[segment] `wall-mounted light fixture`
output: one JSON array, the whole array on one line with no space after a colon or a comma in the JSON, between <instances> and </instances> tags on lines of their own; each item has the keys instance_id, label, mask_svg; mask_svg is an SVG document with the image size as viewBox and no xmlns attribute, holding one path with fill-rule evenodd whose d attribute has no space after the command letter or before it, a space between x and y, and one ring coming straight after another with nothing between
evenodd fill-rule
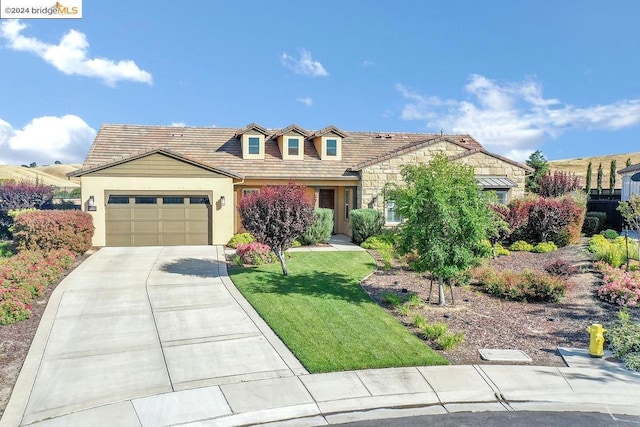
<instances>
[{"instance_id":1,"label":"wall-mounted light fixture","mask_svg":"<svg viewBox=\"0 0 640 427\"><path fill-rule=\"evenodd\" d=\"M90 196L87 202L87 210L90 211L97 211L97 207L95 204L95 199L93 195L91 196Z\"/></svg>"},{"instance_id":2,"label":"wall-mounted light fixture","mask_svg":"<svg viewBox=\"0 0 640 427\"><path fill-rule=\"evenodd\" d=\"M220 199L220 204L223 208L226 204L226 201L225 196L221 196Z\"/></svg>"},{"instance_id":3,"label":"wall-mounted light fixture","mask_svg":"<svg viewBox=\"0 0 640 427\"><path fill-rule=\"evenodd\" d=\"M373 205L377 205L378 201L379 195L376 194L372 199L372 203Z\"/></svg>"}]
</instances>

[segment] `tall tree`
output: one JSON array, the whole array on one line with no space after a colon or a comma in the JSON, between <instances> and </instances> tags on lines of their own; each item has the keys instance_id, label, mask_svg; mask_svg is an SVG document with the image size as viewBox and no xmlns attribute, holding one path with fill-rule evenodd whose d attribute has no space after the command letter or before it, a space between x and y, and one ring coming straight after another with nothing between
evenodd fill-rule
<instances>
[{"instance_id":1,"label":"tall tree","mask_svg":"<svg viewBox=\"0 0 640 427\"><path fill-rule=\"evenodd\" d=\"M258 192L246 196L241 199L238 208L243 227L254 236L257 241L268 245L278 258L281 264L283 275L288 275L284 253L292 245L294 240L306 232L313 222L315 217L313 202L307 196L306 187L290 183L285 186L265 186Z\"/></svg>"},{"instance_id":2,"label":"tall tree","mask_svg":"<svg viewBox=\"0 0 640 427\"><path fill-rule=\"evenodd\" d=\"M603 174L602 163L600 163L598 168L597 175L597 194L600 195L602 194L602 188Z\"/></svg>"},{"instance_id":3,"label":"tall tree","mask_svg":"<svg viewBox=\"0 0 640 427\"><path fill-rule=\"evenodd\" d=\"M609 188L609 194L613 195L615 193L616 175L616 161L615 159L611 161L610 167Z\"/></svg>"},{"instance_id":4,"label":"tall tree","mask_svg":"<svg viewBox=\"0 0 640 427\"><path fill-rule=\"evenodd\" d=\"M417 271L428 271L438 278L439 286L439 303L444 306L444 280L452 278L474 264L480 257L488 255L490 250L485 243L487 238L496 232L495 216L489 206L487 194L482 192L477 185L472 167L453 163L443 154L439 154L427 165L407 165L402 170L403 186L393 185L387 188L388 194L396 203L397 210L404 218L399 246L402 252L414 252L419 256L411 265Z\"/></svg>"},{"instance_id":5,"label":"tall tree","mask_svg":"<svg viewBox=\"0 0 640 427\"><path fill-rule=\"evenodd\" d=\"M631 166L632 162L631 164L631 158L627 158L625 165L625 167L627 167Z\"/></svg>"},{"instance_id":6,"label":"tall tree","mask_svg":"<svg viewBox=\"0 0 640 427\"><path fill-rule=\"evenodd\" d=\"M589 162L588 165L586 175L585 190L587 195L589 196L591 192L592 171L592 162Z\"/></svg>"},{"instance_id":7,"label":"tall tree","mask_svg":"<svg viewBox=\"0 0 640 427\"><path fill-rule=\"evenodd\" d=\"M534 169L534 171L531 175L527 176L525 184L526 189L531 192L537 193L538 187L538 182L541 177L547 174L549 170L549 166L547 161L543 154L540 150L536 150L535 152L530 155L526 162L527 165Z\"/></svg>"}]
</instances>

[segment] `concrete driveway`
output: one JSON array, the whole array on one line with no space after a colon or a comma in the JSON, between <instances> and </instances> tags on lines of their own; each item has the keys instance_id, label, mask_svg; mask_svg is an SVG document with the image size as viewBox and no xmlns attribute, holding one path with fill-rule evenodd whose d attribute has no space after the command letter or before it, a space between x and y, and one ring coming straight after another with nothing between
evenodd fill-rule
<instances>
[{"instance_id":1,"label":"concrete driveway","mask_svg":"<svg viewBox=\"0 0 640 427\"><path fill-rule=\"evenodd\" d=\"M262 379L289 377L307 372L237 291L227 277L222 248L209 246L183 247L104 248L90 257L67 277L53 295L15 388L3 421L27 424L117 402L175 391Z\"/></svg>"}]
</instances>

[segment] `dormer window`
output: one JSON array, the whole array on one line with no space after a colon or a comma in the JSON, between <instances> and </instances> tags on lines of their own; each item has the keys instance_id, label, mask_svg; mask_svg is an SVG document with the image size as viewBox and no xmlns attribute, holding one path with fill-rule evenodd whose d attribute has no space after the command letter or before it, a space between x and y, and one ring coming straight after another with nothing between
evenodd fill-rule
<instances>
[{"instance_id":1,"label":"dormer window","mask_svg":"<svg viewBox=\"0 0 640 427\"><path fill-rule=\"evenodd\" d=\"M260 149L260 138L256 136L250 136L247 138L248 142L248 146L247 153L250 155L259 155L261 150Z\"/></svg>"},{"instance_id":2,"label":"dormer window","mask_svg":"<svg viewBox=\"0 0 640 427\"><path fill-rule=\"evenodd\" d=\"M311 137L321 160L327 160L338 161L342 160L342 146L343 138L349 136L334 126L329 126L315 133Z\"/></svg>"},{"instance_id":3,"label":"dormer window","mask_svg":"<svg viewBox=\"0 0 640 427\"><path fill-rule=\"evenodd\" d=\"M300 140L297 138L288 138L287 147L287 152L288 156L292 156L294 157L299 156L300 146Z\"/></svg>"},{"instance_id":4,"label":"dormer window","mask_svg":"<svg viewBox=\"0 0 640 427\"><path fill-rule=\"evenodd\" d=\"M336 139L326 139L326 156L331 157L336 157L337 155L338 148L337 147L338 144Z\"/></svg>"},{"instance_id":5,"label":"dormer window","mask_svg":"<svg viewBox=\"0 0 640 427\"><path fill-rule=\"evenodd\" d=\"M240 138L241 142L243 159L265 159L265 139L268 134L266 129L254 123L253 123L241 129L237 132L235 136Z\"/></svg>"}]
</instances>

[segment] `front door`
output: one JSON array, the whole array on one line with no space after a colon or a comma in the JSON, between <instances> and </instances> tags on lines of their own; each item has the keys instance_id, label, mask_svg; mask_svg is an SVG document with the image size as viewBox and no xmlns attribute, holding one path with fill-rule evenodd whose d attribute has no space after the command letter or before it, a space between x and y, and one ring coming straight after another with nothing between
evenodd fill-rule
<instances>
[{"instance_id":1,"label":"front door","mask_svg":"<svg viewBox=\"0 0 640 427\"><path fill-rule=\"evenodd\" d=\"M333 233L337 232L336 231L336 224L335 201L335 189L320 189L318 197L319 198L318 203L318 207L323 208L332 209L334 212L334 228Z\"/></svg>"}]
</instances>

